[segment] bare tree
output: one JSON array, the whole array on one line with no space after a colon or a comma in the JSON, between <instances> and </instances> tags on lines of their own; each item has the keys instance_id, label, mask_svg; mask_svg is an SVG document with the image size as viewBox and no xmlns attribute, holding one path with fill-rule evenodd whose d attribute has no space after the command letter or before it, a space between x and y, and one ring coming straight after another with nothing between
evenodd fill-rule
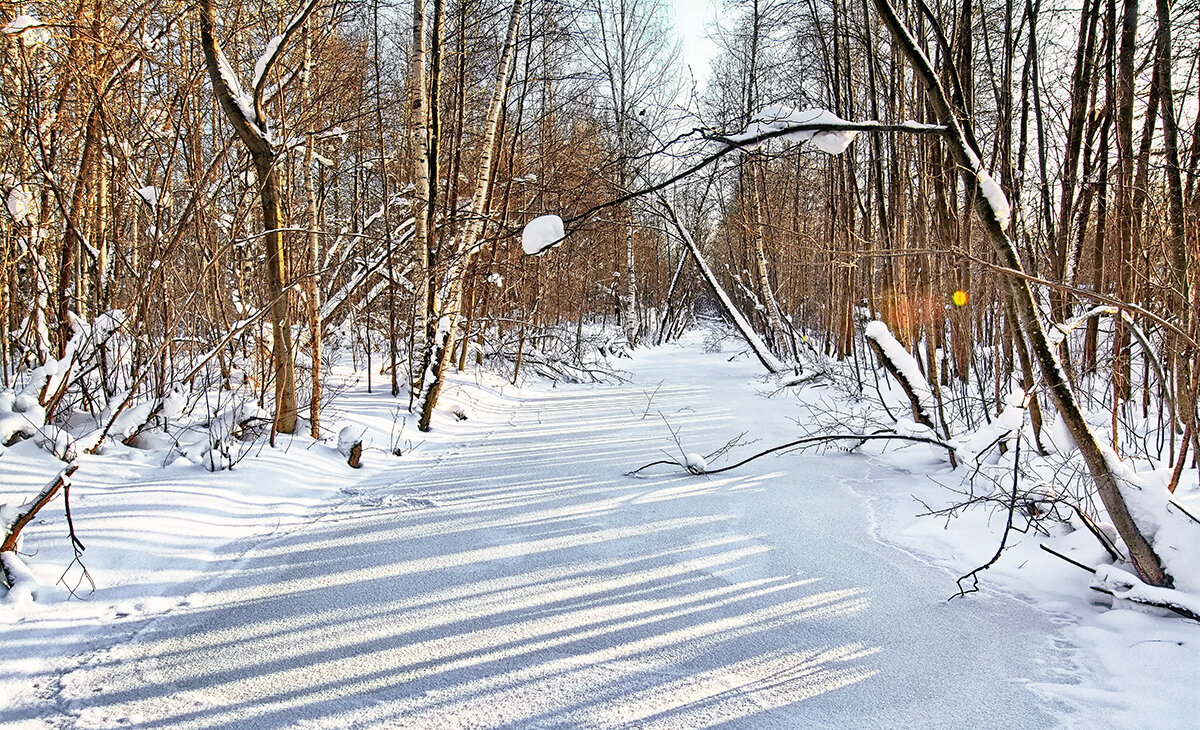
<instances>
[{"instance_id":1,"label":"bare tree","mask_svg":"<svg viewBox=\"0 0 1200 730\"><path fill-rule=\"evenodd\" d=\"M249 88L244 87L216 39L216 14L214 0L201 0L199 24L202 48L215 94L228 120L251 155L257 180L263 224L263 241L267 261L266 282L271 311L276 406L274 428L277 432L290 434L295 430L297 415L294 357L292 347L283 233L281 219L278 169L276 165L278 146L265 111L266 94L271 72L279 61L289 41L303 26L317 4L317 0L308 0L286 26L281 34L274 37L257 61Z\"/></svg>"}]
</instances>

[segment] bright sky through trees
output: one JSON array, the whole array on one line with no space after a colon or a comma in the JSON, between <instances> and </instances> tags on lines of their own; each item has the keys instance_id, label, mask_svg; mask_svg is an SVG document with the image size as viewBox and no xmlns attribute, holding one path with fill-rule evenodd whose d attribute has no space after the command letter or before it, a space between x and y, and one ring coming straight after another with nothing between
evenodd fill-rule
<instances>
[{"instance_id":1,"label":"bright sky through trees","mask_svg":"<svg viewBox=\"0 0 1200 730\"><path fill-rule=\"evenodd\" d=\"M715 20L716 0L671 0L672 19L682 44L682 59L685 67L690 69L690 75L695 81L697 94L703 92L709 75L710 63L717 50L717 46L709 37L709 25Z\"/></svg>"}]
</instances>

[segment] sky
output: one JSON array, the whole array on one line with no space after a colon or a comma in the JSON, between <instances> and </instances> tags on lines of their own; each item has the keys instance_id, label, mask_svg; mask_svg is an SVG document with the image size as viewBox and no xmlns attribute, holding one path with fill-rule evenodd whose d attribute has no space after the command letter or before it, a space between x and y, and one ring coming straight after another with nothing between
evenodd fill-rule
<instances>
[{"instance_id":1,"label":"sky","mask_svg":"<svg viewBox=\"0 0 1200 730\"><path fill-rule=\"evenodd\" d=\"M708 27L715 20L717 0L671 0L671 10L676 31L681 38L684 67L690 67L696 82L698 92L703 92L709 73L711 59L716 55L717 45L708 38Z\"/></svg>"}]
</instances>

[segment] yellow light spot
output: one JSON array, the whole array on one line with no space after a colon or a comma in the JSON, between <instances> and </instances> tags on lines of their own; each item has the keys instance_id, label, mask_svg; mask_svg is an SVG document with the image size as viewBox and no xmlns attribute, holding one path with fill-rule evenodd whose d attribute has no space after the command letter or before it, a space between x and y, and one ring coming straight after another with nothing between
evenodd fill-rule
<instances>
[{"instance_id":1,"label":"yellow light spot","mask_svg":"<svg viewBox=\"0 0 1200 730\"><path fill-rule=\"evenodd\" d=\"M968 300L968 296L966 292L962 290L956 290L952 295L952 300L955 305L961 307L965 305Z\"/></svg>"}]
</instances>

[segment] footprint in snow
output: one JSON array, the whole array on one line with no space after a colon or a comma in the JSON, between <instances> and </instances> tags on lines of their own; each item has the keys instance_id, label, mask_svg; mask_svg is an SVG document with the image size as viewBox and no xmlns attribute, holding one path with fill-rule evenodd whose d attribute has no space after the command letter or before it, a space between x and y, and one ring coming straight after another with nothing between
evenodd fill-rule
<instances>
[{"instance_id":1,"label":"footprint in snow","mask_svg":"<svg viewBox=\"0 0 1200 730\"><path fill-rule=\"evenodd\" d=\"M437 503L433 500L424 498L408 497L397 495L387 495L379 497L369 497L354 501L358 505L373 508L385 508L403 511L425 509L436 507Z\"/></svg>"}]
</instances>

